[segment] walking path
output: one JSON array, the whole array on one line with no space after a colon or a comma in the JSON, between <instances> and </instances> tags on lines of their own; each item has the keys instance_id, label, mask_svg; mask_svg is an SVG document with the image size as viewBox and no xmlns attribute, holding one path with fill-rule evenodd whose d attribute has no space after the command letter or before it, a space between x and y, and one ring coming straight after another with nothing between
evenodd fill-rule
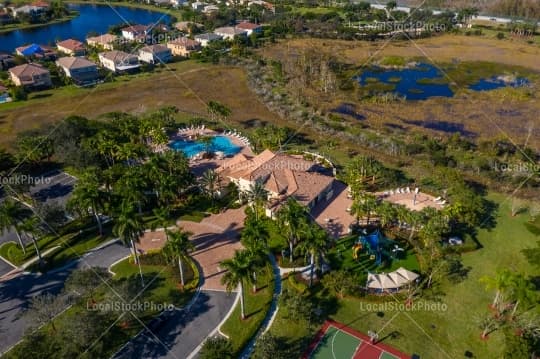
<instances>
[{"instance_id":1,"label":"walking path","mask_svg":"<svg viewBox=\"0 0 540 359\"><path fill-rule=\"evenodd\" d=\"M249 342L242 352L240 356L241 359L249 359L255 347L256 342L259 337L268 331L272 324L274 320L278 310L278 301L282 290L281 271L277 264L274 256L270 254L270 259L272 266L274 278L274 291L271 305L258 331Z\"/></svg>"}]
</instances>

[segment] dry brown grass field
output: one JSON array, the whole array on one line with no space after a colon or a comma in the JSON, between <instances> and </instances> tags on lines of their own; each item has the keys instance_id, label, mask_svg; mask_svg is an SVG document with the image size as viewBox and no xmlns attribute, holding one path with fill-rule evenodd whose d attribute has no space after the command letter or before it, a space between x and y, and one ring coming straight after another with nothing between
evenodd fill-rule
<instances>
[{"instance_id":1,"label":"dry brown grass field","mask_svg":"<svg viewBox=\"0 0 540 359\"><path fill-rule=\"evenodd\" d=\"M81 89L70 87L40 92L32 94L29 101L4 105L0 109L0 145L9 145L13 140L16 133L59 120L70 115L79 115L93 118L104 113L118 111L137 113L173 105L184 111L206 114L205 103L211 100L221 101L232 110L231 120L241 122L253 119L259 119L267 121L279 122L279 118L271 113L267 109L248 88L245 73L242 69L233 67L201 65L191 61L170 64L169 69L163 69L159 72L120 77L116 81L99 85L95 88Z\"/></svg>"},{"instance_id":2,"label":"dry brown grass field","mask_svg":"<svg viewBox=\"0 0 540 359\"><path fill-rule=\"evenodd\" d=\"M399 56L412 59L421 58L427 63L448 64L471 62L492 62L500 64L500 69L506 71L522 70L528 73L534 93L532 97L523 96L522 90L505 89L485 92L475 92L462 88L457 80L457 93L453 98L432 98L424 101L396 102L389 104L375 104L363 101L359 101L354 91L336 92L326 95L310 92L308 97L313 99L309 101L323 111L329 111L343 102L355 103L358 113L366 117L363 123L375 128L392 130L398 128L442 135L448 134L455 130L475 138L509 138L517 144L528 144L540 149L540 101L538 101L538 89L540 85L540 47L528 44L524 41L500 40L481 37L446 35L439 37L418 40L413 43L409 41L384 43L380 42L348 41L313 39L295 39L262 49L261 54L265 57L285 61L309 49L334 55L341 61L356 66L367 65L388 56ZM453 74L448 73L448 82L453 82ZM426 128L427 123L427 127L441 126L435 130Z\"/></svg>"}]
</instances>

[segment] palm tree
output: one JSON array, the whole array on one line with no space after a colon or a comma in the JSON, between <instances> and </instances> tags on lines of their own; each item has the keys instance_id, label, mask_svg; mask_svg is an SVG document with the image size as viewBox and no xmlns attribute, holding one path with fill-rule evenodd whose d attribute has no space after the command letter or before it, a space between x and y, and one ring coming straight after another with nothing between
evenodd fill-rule
<instances>
[{"instance_id":1,"label":"palm tree","mask_svg":"<svg viewBox=\"0 0 540 359\"><path fill-rule=\"evenodd\" d=\"M160 207L152 209L153 217L150 223L150 227L153 231L159 228L163 228L164 229L168 240L168 236L169 232L166 231L167 227L169 223L170 211L169 207Z\"/></svg>"},{"instance_id":2,"label":"palm tree","mask_svg":"<svg viewBox=\"0 0 540 359\"><path fill-rule=\"evenodd\" d=\"M494 277L485 276L479 279L481 283L485 284L487 290L491 289L495 289L496 291L494 299L491 305L492 308L496 308L500 301L502 297L503 293L511 287L511 283L513 276L511 271L507 269L499 270Z\"/></svg>"},{"instance_id":3,"label":"palm tree","mask_svg":"<svg viewBox=\"0 0 540 359\"><path fill-rule=\"evenodd\" d=\"M515 317L515 314L520 303L529 304L534 303L537 299L536 289L533 283L529 280L522 274L515 274L510 281L510 294L514 301L511 317Z\"/></svg>"},{"instance_id":4,"label":"palm tree","mask_svg":"<svg viewBox=\"0 0 540 359\"><path fill-rule=\"evenodd\" d=\"M297 243L299 234L301 230L305 225L307 220L306 217L307 212L305 207L301 206L293 197L289 197L277 214L278 225L280 226L282 232L287 238L289 245L289 251L290 261L292 264L294 245Z\"/></svg>"},{"instance_id":5,"label":"palm tree","mask_svg":"<svg viewBox=\"0 0 540 359\"><path fill-rule=\"evenodd\" d=\"M99 234L103 235L103 228L99 212L104 209L105 199L105 193L101 190L96 171L92 169L90 169L81 176L77 182L68 203L69 208L77 208L79 212L86 213L91 212L95 218L98 228Z\"/></svg>"},{"instance_id":6,"label":"palm tree","mask_svg":"<svg viewBox=\"0 0 540 359\"><path fill-rule=\"evenodd\" d=\"M43 264L43 260L40 249L39 249L36 236L41 233L39 229L40 220L37 216L32 216L23 221L20 227L20 230L29 236L34 246L36 253L38 257L40 268Z\"/></svg>"},{"instance_id":7,"label":"palm tree","mask_svg":"<svg viewBox=\"0 0 540 359\"><path fill-rule=\"evenodd\" d=\"M397 216L396 210L393 204L386 201L382 201L379 205L376 210L379 217L381 226L384 228L388 227L395 220Z\"/></svg>"},{"instance_id":8,"label":"palm tree","mask_svg":"<svg viewBox=\"0 0 540 359\"><path fill-rule=\"evenodd\" d=\"M253 207L255 212L256 219L259 220L259 212L265 209L266 202L268 201L268 191L264 188L264 184L258 181L254 182L256 183L250 185L249 189L246 191L246 195L250 203Z\"/></svg>"},{"instance_id":9,"label":"palm tree","mask_svg":"<svg viewBox=\"0 0 540 359\"><path fill-rule=\"evenodd\" d=\"M200 183L203 189L212 200L213 202L219 192L220 188L219 189L220 178L219 174L215 171L209 169L209 170L205 171L200 179Z\"/></svg>"},{"instance_id":10,"label":"palm tree","mask_svg":"<svg viewBox=\"0 0 540 359\"><path fill-rule=\"evenodd\" d=\"M129 202L123 201L121 205L120 210L115 219L115 224L113 228L113 234L121 239L125 246L131 245L135 261L138 266L142 284L144 288L144 280L140 261L138 255L136 244L143 233L143 223L139 214L135 210L133 205Z\"/></svg>"},{"instance_id":11,"label":"palm tree","mask_svg":"<svg viewBox=\"0 0 540 359\"><path fill-rule=\"evenodd\" d=\"M307 227L306 236L303 241L299 243L297 250L301 253L310 256L310 287L312 286L315 267L316 265L320 270L323 257L325 256L329 247L330 239L327 232L315 224L312 224Z\"/></svg>"},{"instance_id":12,"label":"palm tree","mask_svg":"<svg viewBox=\"0 0 540 359\"><path fill-rule=\"evenodd\" d=\"M185 284L184 277L183 260L187 258L189 252L195 249L195 247L189 239L188 233L181 231L167 231L166 229L168 239L163 249L163 252L168 260L172 261L177 258L178 262L178 265L180 273L182 288Z\"/></svg>"},{"instance_id":13,"label":"palm tree","mask_svg":"<svg viewBox=\"0 0 540 359\"><path fill-rule=\"evenodd\" d=\"M269 231L264 223L257 220L253 217L252 212L248 212L241 235L242 243L247 247L255 246L260 243L263 248L267 248L267 243L269 239L270 235Z\"/></svg>"},{"instance_id":14,"label":"palm tree","mask_svg":"<svg viewBox=\"0 0 540 359\"><path fill-rule=\"evenodd\" d=\"M241 316L242 320L246 318L245 311L244 288L244 282L247 282L253 285L254 279L252 275L254 267L254 261L253 254L248 250L237 250L234 255L233 258L225 260L221 262L221 267L227 271L221 279L221 283L225 285L227 292L230 292L239 286L240 292Z\"/></svg>"},{"instance_id":15,"label":"palm tree","mask_svg":"<svg viewBox=\"0 0 540 359\"><path fill-rule=\"evenodd\" d=\"M15 233L19 242L19 244L23 253L27 253L25 247L22 241L20 227L25 215L25 211L20 202L7 199L0 205L0 232L4 233L12 228Z\"/></svg>"}]
</instances>

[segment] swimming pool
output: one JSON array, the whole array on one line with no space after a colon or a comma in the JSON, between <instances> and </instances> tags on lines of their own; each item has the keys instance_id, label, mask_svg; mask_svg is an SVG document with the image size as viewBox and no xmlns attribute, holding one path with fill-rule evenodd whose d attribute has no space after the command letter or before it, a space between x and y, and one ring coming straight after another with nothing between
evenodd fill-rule
<instances>
[{"instance_id":1,"label":"swimming pool","mask_svg":"<svg viewBox=\"0 0 540 359\"><path fill-rule=\"evenodd\" d=\"M177 151L182 151L186 156L190 158L204 151L205 147L204 143L198 141L176 140L171 143L170 146L173 149ZM211 143L210 147L210 151L215 152L219 151L223 153L228 156L236 154L241 151L241 147L233 144L229 138L225 136L214 136Z\"/></svg>"}]
</instances>

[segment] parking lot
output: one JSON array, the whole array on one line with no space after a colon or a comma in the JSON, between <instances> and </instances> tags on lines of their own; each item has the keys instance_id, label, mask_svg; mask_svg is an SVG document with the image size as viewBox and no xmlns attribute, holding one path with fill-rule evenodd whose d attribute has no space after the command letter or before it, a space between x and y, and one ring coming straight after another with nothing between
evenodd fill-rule
<instances>
[{"instance_id":1,"label":"parking lot","mask_svg":"<svg viewBox=\"0 0 540 359\"><path fill-rule=\"evenodd\" d=\"M61 171L53 171L37 177L35 179L34 185L30 188L30 192L33 198L42 203L56 202L64 208L77 180L75 177Z\"/></svg>"}]
</instances>

